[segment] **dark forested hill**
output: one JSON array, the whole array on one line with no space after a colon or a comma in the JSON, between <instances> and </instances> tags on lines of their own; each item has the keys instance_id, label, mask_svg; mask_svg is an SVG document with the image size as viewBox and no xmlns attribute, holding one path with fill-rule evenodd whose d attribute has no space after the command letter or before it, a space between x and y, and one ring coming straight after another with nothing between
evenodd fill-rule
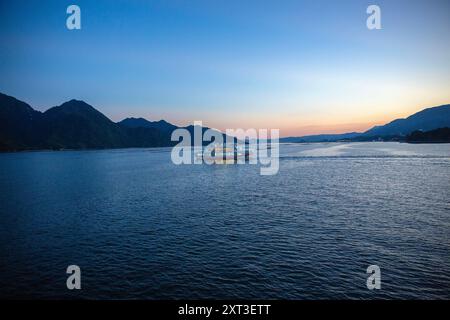
<instances>
[{"instance_id":1,"label":"dark forested hill","mask_svg":"<svg viewBox=\"0 0 450 320\"><path fill-rule=\"evenodd\" d=\"M12 97L0 93L0 150L8 150L21 149L38 148L42 139L42 121L43 117L42 113L34 110L27 104Z\"/></svg>"},{"instance_id":2,"label":"dark forested hill","mask_svg":"<svg viewBox=\"0 0 450 320\"><path fill-rule=\"evenodd\" d=\"M51 148L68 148L72 149L95 148L114 148L125 147L129 144L129 139L126 133L120 127L94 108L83 101L71 100L44 112L45 128L45 136L47 145Z\"/></svg>"},{"instance_id":3,"label":"dark forested hill","mask_svg":"<svg viewBox=\"0 0 450 320\"><path fill-rule=\"evenodd\" d=\"M10 96L0 93L0 151L8 151L38 149L78 149L101 148L148 147L157 147L174 145L170 140L170 132L151 127L145 127L128 128L115 123L93 107L83 101L71 100L60 105L49 109L43 113L35 110L29 105Z\"/></svg>"},{"instance_id":4,"label":"dark forested hill","mask_svg":"<svg viewBox=\"0 0 450 320\"><path fill-rule=\"evenodd\" d=\"M406 137L406 141L412 143L450 143L450 128L448 127L444 127L446 128L441 128L429 131L415 131L410 134Z\"/></svg>"}]
</instances>

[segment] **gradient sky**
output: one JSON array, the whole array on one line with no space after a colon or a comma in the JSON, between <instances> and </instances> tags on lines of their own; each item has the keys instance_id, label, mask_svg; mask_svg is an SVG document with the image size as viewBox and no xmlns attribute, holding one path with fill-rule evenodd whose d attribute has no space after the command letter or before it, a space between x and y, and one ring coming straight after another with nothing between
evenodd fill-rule
<instances>
[{"instance_id":1,"label":"gradient sky","mask_svg":"<svg viewBox=\"0 0 450 320\"><path fill-rule=\"evenodd\" d=\"M157 120L162 118L179 125L186 125L197 119L214 128L281 128L281 136L366 130L371 126L409 115L426 107L450 103L450 0L413 1L409 0L369 1L260 1L234 0L174 1L170 0L146 1L93 0L89 1L0 1L0 92L14 96L43 111L73 98L84 100L115 121L131 116ZM383 30L366 29L366 7L374 3L381 7ZM66 27L66 7L74 3L81 7L82 29L70 31Z\"/></svg>"}]
</instances>

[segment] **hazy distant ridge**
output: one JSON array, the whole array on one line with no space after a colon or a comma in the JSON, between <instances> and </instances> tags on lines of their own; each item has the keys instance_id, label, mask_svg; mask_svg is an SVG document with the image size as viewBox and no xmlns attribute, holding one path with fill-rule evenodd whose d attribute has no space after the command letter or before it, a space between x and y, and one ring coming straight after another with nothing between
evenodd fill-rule
<instances>
[{"instance_id":1,"label":"hazy distant ridge","mask_svg":"<svg viewBox=\"0 0 450 320\"><path fill-rule=\"evenodd\" d=\"M340 134L326 134L281 138L280 142L330 142L343 140L350 141L363 141L379 139L400 139L405 137L411 133L418 130L423 131L427 131L446 127L450 127L450 104L428 108L418 112L404 119L397 119L385 125L380 126L376 126L364 132L360 133L355 132Z\"/></svg>"}]
</instances>

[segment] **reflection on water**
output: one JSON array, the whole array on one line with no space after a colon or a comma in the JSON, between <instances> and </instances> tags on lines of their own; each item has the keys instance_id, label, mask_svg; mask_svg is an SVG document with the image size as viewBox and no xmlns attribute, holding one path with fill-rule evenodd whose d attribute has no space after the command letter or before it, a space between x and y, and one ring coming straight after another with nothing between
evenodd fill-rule
<instances>
[{"instance_id":1,"label":"reflection on water","mask_svg":"<svg viewBox=\"0 0 450 320\"><path fill-rule=\"evenodd\" d=\"M287 144L281 146L279 174L272 176L260 176L258 166L240 165L190 165L174 166L170 160L170 149L138 149L93 151L37 152L0 154L0 297L69 298L273 298L300 299L327 298L450 298L450 145L419 145L392 143L325 143L321 144ZM76 264L82 268L82 291L70 291L65 288L66 266ZM380 265L382 274L382 290L370 291L366 288L366 267L372 264Z\"/></svg>"}]
</instances>

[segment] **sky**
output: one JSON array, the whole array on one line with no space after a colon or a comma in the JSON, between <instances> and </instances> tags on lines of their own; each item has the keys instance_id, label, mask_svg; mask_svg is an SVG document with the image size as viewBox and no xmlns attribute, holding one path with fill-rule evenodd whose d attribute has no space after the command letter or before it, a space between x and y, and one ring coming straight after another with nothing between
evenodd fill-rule
<instances>
[{"instance_id":1,"label":"sky","mask_svg":"<svg viewBox=\"0 0 450 320\"><path fill-rule=\"evenodd\" d=\"M71 99L85 100L115 122L127 117L143 117L149 120L163 119L178 125L187 125L198 119L205 125L219 129L233 128L280 129L280 136L361 131L419 111L427 107L450 103L450 0L327 1L204 0L200 1L176 0L142 1L106 0L10 1L0 0L0 92L13 96L42 111ZM366 8L373 3L381 8L381 30L368 30ZM67 6L77 4L81 10L81 30L67 30Z\"/></svg>"}]
</instances>

